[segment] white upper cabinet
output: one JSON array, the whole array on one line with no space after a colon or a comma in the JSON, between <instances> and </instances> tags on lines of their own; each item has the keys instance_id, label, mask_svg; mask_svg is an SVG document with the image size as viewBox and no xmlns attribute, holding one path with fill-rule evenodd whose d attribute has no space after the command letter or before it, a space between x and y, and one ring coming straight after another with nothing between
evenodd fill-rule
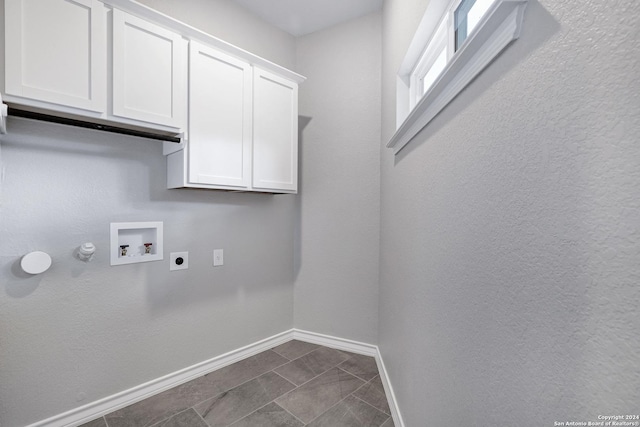
<instances>
[{"instance_id":1,"label":"white upper cabinet","mask_svg":"<svg viewBox=\"0 0 640 427\"><path fill-rule=\"evenodd\" d=\"M113 115L118 117L163 125L179 129L184 125L184 103L185 77L183 72L186 61L186 43L180 35L144 20L133 16L117 9L113 9Z\"/></svg>"},{"instance_id":2,"label":"white upper cabinet","mask_svg":"<svg viewBox=\"0 0 640 427\"><path fill-rule=\"evenodd\" d=\"M168 188L189 187L278 193L297 193L298 119L298 86L296 82L258 68L246 62L215 49L192 41L190 46L189 73L189 118L188 137L185 148L168 152Z\"/></svg>"},{"instance_id":3,"label":"white upper cabinet","mask_svg":"<svg viewBox=\"0 0 640 427\"><path fill-rule=\"evenodd\" d=\"M297 188L298 138L298 87L296 83L255 67L254 71L253 136L253 188L258 189L288 192L295 192Z\"/></svg>"},{"instance_id":4,"label":"white upper cabinet","mask_svg":"<svg viewBox=\"0 0 640 427\"><path fill-rule=\"evenodd\" d=\"M248 188L250 184L251 162L251 131L252 68L249 64L196 42L191 42L189 64L189 108L188 179L189 183L242 188Z\"/></svg>"},{"instance_id":5,"label":"white upper cabinet","mask_svg":"<svg viewBox=\"0 0 640 427\"><path fill-rule=\"evenodd\" d=\"M12 96L34 101L40 101L100 113L105 111L106 104L106 9L102 3L95 0L5 0L5 92L8 101L13 101Z\"/></svg>"},{"instance_id":6,"label":"white upper cabinet","mask_svg":"<svg viewBox=\"0 0 640 427\"><path fill-rule=\"evenodd\" d=\"M0 57L0 86L2 99L11 107L107 125L154 133L153 137L181 136L179 143L165 143L164 152L167 156L167 187L172 188L197 188L278 193L296 193L298 168L298 85L304 77L131 0L0 0L0 11L4 11L4 57Z\"/></svg>"}]
</instances>

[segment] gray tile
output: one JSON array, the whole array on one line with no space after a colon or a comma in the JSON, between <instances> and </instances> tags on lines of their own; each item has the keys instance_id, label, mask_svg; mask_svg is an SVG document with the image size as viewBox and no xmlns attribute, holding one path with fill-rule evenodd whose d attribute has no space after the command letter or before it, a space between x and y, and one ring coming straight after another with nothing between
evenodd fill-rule
<instances>
[{"instance_id":1,"label":"gray tile","mask_svg":"<svg viewBox=\"0 0 640 427\"><path fill-rule=\"evenodd\" d=\"M337 350L325 347L321 347L295 360L302 360L307 367L313 371L317 375L326 371L331 368L335 367L349 358L347 355Z\"/></svg>"},{"instance_id":2,"label":"gray tile","mask_svg":"<svg viewBox=\"0 0 640 427\"><path fill-rule=\"evenodd\" d=\"M248 380L254 378L288 362L285 358L270 350L268 350L248 358L209 374L218 385L221 391L227 391Z\"/></svg>"},{"instance_id":3,"label":"gray tile","mask_svg":"<svg viewBox=\"0 0 640 427\"><path fill-rule=\"evenodd\" d=\"M325 347L321 347L287 364L282 366L275 370L277 372L285 378L299 386L313 378L347 360L347 355L340 351Z\"/></svg>"},{"instance_id":4,"label":"gray tile","mask_svg":"<svg viewBox=\"0 0 640 427\"><path fill-rule=\"evenodd\" d=\"M306 362L305 358L303 357L290 362L276 369L275 372L276 372L288 380L299 386L322 373L322 372L315 372L313 366L309 366Z\"/></svg>"},{"instance_id":5,"label":"gray tile","mask_svg":"<svg viewBox=\"0 0 640 427\"><path fill-rule=\"evenodd\" d=\"M269 350L223 368L184 384L107 415L105 417L109 427L140 427L149 426L170 417L191 407L200 402L218 395L250 379L254 378L287 362L287 359Z\"/></svg>"},{"instance_id":6,"label":"gray tile","mask_svg":"<svg viewBox=\"0 0 640 427\"><path fill-rule=\"evenodd\" d=\"M296 340L293 340L271 349L280 355L291 360L295 359L304 355L318 348L318 345Z\"/></svg>"},{"instance_id":7,"label":"gray tile","mask_svg":"<svg viewBox=\"0 0 640 427\"><path fill-rule=\"evenodd\" d=\"M280 396L295 388L295 386L274 372L269 372L261 376L195 406L196 411L200 414L211 427L222 426L226 426L249 414Z\"/></svg>"},{"instance_id":8,"label":"gray tile","mask_svg":"<svg viewBox=\"0 0 640 427\"><path fill-rule=\"evenodd\" d=\"M107 425L103 417L97 419L81 425L81 426L78 427L107 427Z\"/></svg>"},{"instance_id":9,"label":"gray tile","mask_svg":"<svg viewBox=\"0 0 640 427\"><path fill-rule=\"evenodd\" d=\"M389 419L389 415L385 414L362 401L352 396L348 397L321 415L307 426L312 427L379 427Z\"/></svg>"},{"instance_id":10,"label":"gray tile","mask_svg":"<svg viewBox=\"0 0 640 427\"><path fill-rule=\"evenodd\" d=\"M207 423L199 416L193 408L192 408L173 416L167 420L161 422L153 426L155 427L208 427Z\"/></svg>"},{"instance_id":11,"label":"gray tile","mask_svg":"<svg viewBox=\"0 0 640 427\"><path fill-rule=\"evenodd\" d=\"M351 358L342 363L339 367L344 370L365 380L365 381L369 381L379 374L375 358L369 356L357 355L353 355Z\"/></svg>"},{"instance_id":12,"label":"gray tile","mask_svg":"<svg viewBox=\"0 0 640 427\"><path fill-rule=\"evenodd\" d=\"M302 427L303 423L298 420L274 402L273 402L259 409L246 417L231 425L231 427L254 427L258 426L263 427Z\"/></svg>"},{"instance_id":13,"label":"gray tile","mask_svg":"<svg viewBox=\"0 0 640 427\"><path fill-rule=\"evenodd\" d=\"M106 415L104 415L109 427L143 427L155 424L189 408L193 403L189 391L180 386L151 397L129 406Z\"/></svg>"},{"instance_id":14,"label":"gray tile","mask_svg":"<svg viewBox=\"0 0 640 427\"><path fill-rule=\"evenodd\" d=\"M350 352L343 350L338 350L342 353L349 357L349 358L357 355L358 354Z\"/></svg>"},{"instance_id":15,"label":"gray tile","mask_svg":"<svg viewBox=\"0 0 640 427\"><path fill-rule=\"evenodd\" d=\"M392 417L391 417L380 427L395 427L395 425Z\"/></svg>"},{"instance_id":16,"label":"gray tile","mask_svg":"<svg viewBox=\"0 0 640 427\"><path fill-rule=\"evenodd\" d=\"M298 388L276 400L278 404L305 423L308 423L335 404L363 385L365 382L338 368L334 368L306 383Z\"/></svg>"},{"instance_id":17,"label":"gray tile","mask_svg":"<svg viewBox=\"0 0 640 427\"><path fill-rule=\"evenodd\" d=\"M355 392L354 396L359 398L378 409L390 415L390 409L388 403L380 377L378 375Z\"/></svg>"}]
</instances>

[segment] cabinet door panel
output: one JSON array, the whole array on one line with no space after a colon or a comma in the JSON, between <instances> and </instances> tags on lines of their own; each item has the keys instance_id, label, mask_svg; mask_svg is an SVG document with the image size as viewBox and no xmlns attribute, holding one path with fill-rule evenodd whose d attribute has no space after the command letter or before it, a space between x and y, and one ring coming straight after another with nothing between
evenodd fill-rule
<instances>
[{"instance_id":1,"label":"cabinet door panel","mask_svg":"<svg viewBox=\"0 0 640 427\"><path fill-rule=\"evenodd\" d=\"M181 37L177 34L116 9L113 12L113 115L120 117L179 128L182 127L183 115L181 102L184 85L182 70L182 64L186 59L182 46Z\"/></svg>"},{"instance_id":2,"label":"cabinet door panel","mask_svg":"<svg viewBox=\"0 0 640 427\"><path fill-rule=\"evenodd\" d=\"M298 89L297 84L256 68L254 72L253 171L253 188L275 190L296 191L297 187L298 123L297 111Z\"/></svg>"},{"instance_id":3,"label":"cabinet door panel","mask_svg":"<svg viewBox=\"0 0 640 427\"><path fill-rule=\"evenodd\" d=\"M106 104L106 10L102 3L94 0L5 0L6 74L5 88L7 94L98 112L104 112Z\"/></svg>"},{"instance_id":4,"label":"cabinet door panel","mask_svg":"<svg viewBox=\"0 0 640 427\"><path fill-rule=\"evenodd\" d=\"M189 134L189 179L190 183L240 187L245 188L249 186L251 130L251 68L249 64L192 41L190 45Z\"/></svg>"}]
</instances>

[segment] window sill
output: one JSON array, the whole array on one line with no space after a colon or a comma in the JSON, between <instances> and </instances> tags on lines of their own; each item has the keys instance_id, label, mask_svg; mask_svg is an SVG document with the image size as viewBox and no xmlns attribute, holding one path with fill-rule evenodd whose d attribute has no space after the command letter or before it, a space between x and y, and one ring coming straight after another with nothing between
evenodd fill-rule
<instances>
[{"instance_id":1,"label":"window sill","mask_svg":"<svg viewBox=\"0 0 640 427\"><path fill-rule=\"evenodd\" d=\"M445 107L492 61L512 42L518 38L520 34L524 11L528 0L498 0L491 8L470 37L454 56L437 80L415 107L406 117L386 146L394 150L395 155L407 144Z\"/></svg>"}]
</instances>

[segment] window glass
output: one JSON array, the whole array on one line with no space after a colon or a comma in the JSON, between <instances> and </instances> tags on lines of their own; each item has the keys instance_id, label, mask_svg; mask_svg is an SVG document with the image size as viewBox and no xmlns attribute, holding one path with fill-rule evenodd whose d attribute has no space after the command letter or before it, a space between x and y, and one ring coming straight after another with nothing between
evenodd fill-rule
<instances>
[{"instance_id":1,"label":"window glass","mask_svg":"<svg viewBox=\"0 0 640 427\"><path fill-rule=\"evenodd\" d=\"M422 80L422 95L426 94L426 93L436 80L447 65L447 57L446 46L444 46L438 56L429 70L425 75Z\"/></svg>"},{"instance_id":2,"label":"window glass","mask_svg":"<svg viewBox=\"0 0 640 427\"><path fill-rule=\"evenodd\" d=\"M455 51L457 51L462 45L469 35L477 25L481 19L491 6L495 0L462 0L458 7L454 13L455 43Z\"/></svg>"}]
</instances>

